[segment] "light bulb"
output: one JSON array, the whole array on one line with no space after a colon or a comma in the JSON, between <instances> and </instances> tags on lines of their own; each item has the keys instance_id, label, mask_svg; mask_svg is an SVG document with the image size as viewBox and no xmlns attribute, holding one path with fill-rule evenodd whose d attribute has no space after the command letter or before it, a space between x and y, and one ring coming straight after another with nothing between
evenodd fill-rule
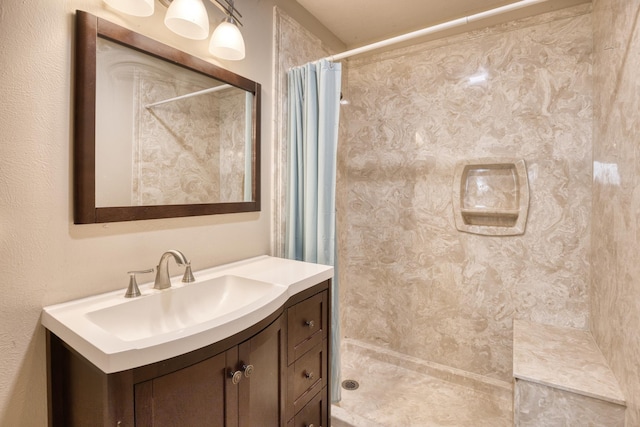
<instances>
[{"instance_id":1,"label":"light bulb","mask_svg":"<svg viewBox=\"0 0 640 427\"><path fill-rule=\"evenodd\" d=\"M233 60L242 60L245 56L245 44L241 33L232 18L228 17L215 29L211 38L209 49L211 54L222 59Z\"/></svg>"},{"instance_id":2,"label":"light bulb","mask_svg":"<svg viewBox=\"0 0 640 427\"><path fill-rule=\"evenodd\" d=\"M167 11L164 22L169 29L177 34L190 39L201 40L207 38L209 31L209 24L207 12L205 7L201 0L173 0Z\"/></svg>"}]
</instances>

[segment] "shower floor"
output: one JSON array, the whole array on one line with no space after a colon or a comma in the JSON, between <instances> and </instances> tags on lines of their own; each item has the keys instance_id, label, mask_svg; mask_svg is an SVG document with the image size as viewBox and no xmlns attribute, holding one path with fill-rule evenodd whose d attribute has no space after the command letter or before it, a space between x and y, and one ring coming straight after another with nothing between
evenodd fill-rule
<instances>
[{"instance_id":1,"label":"shower floor","mask_svg":"<svg viewBox=\"0 0 640 427\"><path fill-rule=\"evenodd\" d=\"M513 425L512 406L512 388L511 384L424 361L347 338L342 345L342 380L349 379L359 382L359 388L355 390L342 390L342 401L332 406L332 427L425 427L434 426L505 427Z\"/></svg>"}]
</instances>

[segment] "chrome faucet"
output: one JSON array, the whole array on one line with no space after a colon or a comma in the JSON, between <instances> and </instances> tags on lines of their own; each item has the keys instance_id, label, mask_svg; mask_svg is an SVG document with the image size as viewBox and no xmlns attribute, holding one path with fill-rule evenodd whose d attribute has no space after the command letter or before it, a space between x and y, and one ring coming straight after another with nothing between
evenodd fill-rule
<instances>
[{"instance_id":1,"label":"chrome faucet","mask_svg":"<svg viewBox=\"0 0 640 427\"><path fill-rule=\"evenodd\" d=\"M168 260L172 255L178 265L185 265L185 272L181 281L187 283L196 281L192 273L190 261L187 260L182 252L175 250L169 250L162 254L158 265L156 269L157 270L154 285L154 289L168 289L171 285L168 264Z\"/></svg>"}]
</instances>

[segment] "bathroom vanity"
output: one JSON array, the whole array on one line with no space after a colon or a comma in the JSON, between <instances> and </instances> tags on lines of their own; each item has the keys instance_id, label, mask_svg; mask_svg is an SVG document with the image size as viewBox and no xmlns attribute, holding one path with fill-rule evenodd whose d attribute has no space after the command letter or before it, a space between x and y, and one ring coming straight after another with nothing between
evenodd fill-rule
<instances>
[{"instance_id":1,"label":"bathroom vanity","mask_svg":"<svg viewBox=\"0 0 640 427\"><path fill-rule=\"evenodd\" d=\"M195 273L197 282L157 292L143 284L140 306L133 309L142 316L146 313L145 305L155 304L153 298L161 294L163 307L172 317L176 314L166 307L179 299L183 290L198 292L196 287L221 286L220 278L237 277L230 285L243 286L242 280L273 284L276 288L250 304L250 309L240 308L215 320L183 321L184 328L157 326L157 332L124 335L115 327L99 323L96 314L113 310L121 318L127 305L136 300L124 300L124 290L44 308L42 324L47 328L50 426L164 426L311 427L328 426L330 417L328 365L329 356L331 267L270 257L260 257ZM121 341L119 349L113 350L113 342L107 344L111 334ZM84 323L84 327L75 328L75 321ZM201 347L203 337L212 341Z\"/></svg>"}]
</instances>

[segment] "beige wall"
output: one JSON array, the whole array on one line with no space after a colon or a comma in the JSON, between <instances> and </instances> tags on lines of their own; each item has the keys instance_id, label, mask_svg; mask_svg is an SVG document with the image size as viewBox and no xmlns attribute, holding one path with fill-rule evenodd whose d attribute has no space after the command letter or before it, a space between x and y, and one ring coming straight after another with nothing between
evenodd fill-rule
<instances>
[{"instance_id":1,"label":"beige wall","mask_svg":"<svg viewBox=\"0 0 640 427\"><path fill-rule=\"evenodd\" d=\"M173 248L182 250L198 269L270 252L272 123L272 32L274 3L285 7L300 21L335 43L331 37L292 0L239 0L235 3L244 15L243 32L247 46L247 58L239 62L227 62L220 64L263 85L262 212L254 213L79 226L73 224L71 190L72 103L73 11L82 9L216 63L207 53L206 41L194 42L175 36L163 26L159 1L155 17L138 18L115 15L100 0L32 1L4 0L0 4L0 100L0 274L0 426L46 426L45 334L38 322L42 306L128 286L126 271L154 266L163 250ZM214 22L222 18L211 6L210 15Z\"/></svg>"},{"instance_id":2,"label":"beige wall","mask_svg":"<svg viewBox=\"0 0 640 427\"><path fill-rule=\"evenodd\" d=\"M348 207L339 214L339 228L347 233L345 247L340 249L343 322L343 335L430 361L510 382L511 378L512 319L521 318L562 326L588 327L589 238L591 195L591 54L592 46L590 4L587 4L462 35L349 61L348 85L343 89L350 104L342 109L348 128L341 152L347 159L341 176L347 188ZM514 157L526 160L531 198L525 235L512 237L477 236L455 230L451 192L456 162L481 157ZM487 81L470 82L469 78L486 72Z\"/></svg>"},{"instance_id":3,"label":"beige wall","mask_svg":"<svg viewBox=\"0 0 640 427\"><path fill-rule=\"evenodd\" d=\"M591 329L595 338L617 377L627 400L626 425L630 427L640 425L640 295L640 162L640 81L637 76L640 65L640 0L595 0L593 13L594 27L594 178L593 182L592 277L590 291L591 313Z\"/></svg>"},{"instance_id":4,"label":"beige wall","mask_svg":"<svg viewBox=\"0 0 640 427\"><path fill-rule=\"evenodd\" d=\"M42 426L46 424L45 341L39 318L42 306L126 286L126 271L155 265L163 249L182 249L197 269L269 252L272 187L271 177L273 120L272 43L273 4L280 6L339 51L342 46L291 0L236 0L245 17L243 31L247 45L247 60L220 64L263 85L262 213L258 213L78 226L73 225L71 191L73 10L83 9L216 63L206 52L206 42L191 42L173 35L162 26L159 12L152 19L116 16L98 0L35 1L3 0L0 4L0 100L0 290L0 426ZM452 295L450 312L441 311L443 332L435 341L436 360L450 355L455 365L462 344L481 350L487 343L508 348L509 318L514 315L559 324L585 325L587 273L584 254L591 198L583 192L589 175L589 134L580 115L565 133L554 134L554 144L519 144L507 147L510 155L519 155L536 167L535 177L554 175L549 189L534 179L530 229L546 236L535 244L526 237L498 239L451 234L443 241L431 241L438 229L453 227L447 191L452 162L461 155L445 144L437 158L416 159L419 172L438 182L431 192L423 186L423 198L403 212L390 210L386 214L415 215L435 210L439 221L420 224L426 232L421 236L409 220L400 232L406 237L414 229L415 245L430 248L426 258L410 256L415 277L408 277L408 294L398 293L399 283L393 288L367 287L371 294L387 294L392 304L414 303L421 292L434 304ZM628 426L640 424L639 343L636 326L640 323L640 271L638 265L638 164L640 91L635 74L640 54L637 0L595 0L594 5L595 94L594 159L598 166L593 185L591 328L622 385L629 403ZM480 34L477 41L467 40L455 51L479 61L495 48L481 47L493 39L498 47L508 45L511 36L522 36L523 49L539 48L528 55L540 61L575 58L574 66L585 63L577 57L587 53L588 16L578 16L551 24L526 26L510 35ZM395 272L376 251L376 266L359 265L358 246L353 246L351 265L354 285L361 279L371 283L372 267L382 277L395 277ZM479 359L499 361L464 367L502 378L506 369L499 356L478 351ZM430 313L425 309L417 322L402 318L392 319L400 335L422 329ZM526 260L520 268L505 266L493 258L479 259L493 253ZM479 328L478 341L460 343L450 337L469 329ZM571 84L550 86L542 93L559 95L585 81L579 79ZM472 148L477 132L469 134L466 155L484 155L487 145ZM375 101L347 92L354 109ZM384 195L398 205L406 185L393 186L400 191ZM431 115L423 113L408 124L425 127ZM580 97L556 97L574 110ZM567 155L564 149L574 144L586 157ZM582 114L589 115L588 89L584 89ZM416 139L412 127L407 135L409 146L427 141ZM542 75L561 66L552 63L547 67L533 67ZM422 79L442 74L421 66ZM424 258L437 265L437 270L423 270ZM543 210L543 202L557 197L552 210ZM420 286L424 277L435 279L433 288ZM434 45L420 61L443 50ZM358 193L350 193L352 210L356 207ZM503 153L502 144L493 143L490 150ZM548 129L555 114L547 116L543 129ZM588 79L588 72L580 65L578 74ZM412 67L416 64L400 62L396 67ZM379 68L395 63L391 56ZM383 173L389 169L373 167L372 172ZM538 40L549 40L548 47L537 44ZM385 127L375 126L375 131L385 133ZM404 304L396 316L404 316ZM560 44L550 40L560 35ZM491 129L501 135L501 127Z\"/></svg>"}]
</instances>

